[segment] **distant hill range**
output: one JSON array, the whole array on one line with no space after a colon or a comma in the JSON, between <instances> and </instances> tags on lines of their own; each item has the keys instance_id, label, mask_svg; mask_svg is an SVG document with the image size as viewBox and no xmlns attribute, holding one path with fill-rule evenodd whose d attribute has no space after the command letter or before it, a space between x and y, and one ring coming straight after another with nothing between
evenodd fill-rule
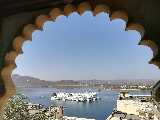
<instances>
[{"instance_id":1,"label":"distant hill range","mask_svg":"<svg viewBox=\"0 0 160 120\"><path fill-rule=\"evenodd\" d=\"M17 75L12 75L12 79L13 81L17 88L18 87L24 87L31 88L44 87L48 87L48 86L53 84L53 82L51 81L40 80L40 79L28 76L22 76L15 74Z\"/></svg>"},{"instance_id":2,"label":"distant hill range","mask_svg":"<svg viewBox=\"0 0 160 120\"><path fill-rule=\"evenodd\" d=\"M42 80L38 78L27 76L22 76L17 74L13 74L15 75L12 75L12 79L16 87L32 88L47 87L52 87L67 86L80 86L80 82L72 80L66 80L54 81L50 81Z\"/></svg>"},{"instance_id":3,"label":"distant hill range","mask_svg":"<svg viewBox=\"0 0 160 120\"><path fill-rule=\"evenodd\" d=\"M48 87L64 87L71 86L73 87L82 86L80 87L85 86L100 86L102 85L106 87L107 88L111 87L109 86L113 86L117 85L115 86L128 85L153 85L159 80L143 79L127 80L95 80L97 79L91 80L66 80L54 81L50 81L42 80L38 78L27 76L22 76L17 74L13 74L15 75L12 75L12 79L16 86L17 87L31 88Z\"/></svg>"}]
</instances>

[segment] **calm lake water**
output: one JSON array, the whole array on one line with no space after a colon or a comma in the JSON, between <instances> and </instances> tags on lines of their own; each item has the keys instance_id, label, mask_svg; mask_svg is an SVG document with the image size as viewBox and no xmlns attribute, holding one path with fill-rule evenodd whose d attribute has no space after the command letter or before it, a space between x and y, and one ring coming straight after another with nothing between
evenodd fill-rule
<instances>
[{"instance_id":1,"label":"calm lake water","mask_svg":"<svg viewBox=\"0 0 160 120\"><path fill-rule=\"evenodd\" d=\"M51 105L56 106L64 106L64 111L66 116L73 116L89 118L93 118L97 120L105 120L111 113L116 106L116 101L119 93L118 91L108 90L104 90L98 93L98 96L101 97L101 100L90 103L86 102L86 103L77 102L73 101L66 101L68 102L60 101L51 101L50 98L52 93L57 92L79 92L94 91L98 92L97 91L92 89L76 89L78 88L70 89L65 89L47 88L25 88L21 89L18 89L18 93L21 93L28 97L31 102L35 103L39 103L45 105L46 107ZM149 94L149 92L147 91L134 91L133 94Z\"/></svg>"}]
</instances>

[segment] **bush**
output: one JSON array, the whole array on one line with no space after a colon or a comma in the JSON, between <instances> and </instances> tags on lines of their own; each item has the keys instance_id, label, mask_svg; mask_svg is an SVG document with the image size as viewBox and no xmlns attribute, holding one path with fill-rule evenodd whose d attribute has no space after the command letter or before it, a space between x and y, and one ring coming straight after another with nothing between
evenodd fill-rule
<instances>
[{"instance_id":1,"label":"bush","mask_svg":"<svg viewBox=\"0 0 160 120\"><path fill-rule=\"evenodd\" d=\"M30 120L29 118L29 114L27 108L27 104L25 100L24 101L24 96L19 94L12 96L9 100L4 110L4 120Z\"/></svg>"}]
</instances>

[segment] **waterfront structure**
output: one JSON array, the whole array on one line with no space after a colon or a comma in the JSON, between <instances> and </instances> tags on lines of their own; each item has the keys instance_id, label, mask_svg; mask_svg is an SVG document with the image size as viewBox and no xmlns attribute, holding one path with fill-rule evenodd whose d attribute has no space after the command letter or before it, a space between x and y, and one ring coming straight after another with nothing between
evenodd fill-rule
<instances>
[{"instance_id":1,"label":"waterfront structure","mask_svg":"<svg viewBox=\"0 0 160 120\"><path fill-rule=\"evenodd\" d=\"M47 116L48 120L96 120L94 119L81 118L74 116L75 117L64 116L64 110L63 106L61 106L55 107L51 106L47 108L46 109L43 105L39 104L28 103L27 105L27 109L30 115L34 115L36 114L43 113Z\"/></svg>"},{"instance_id":2,"label":"waterfront structure","mask_svg":"<svg viewBox=\"0 0 160 120\"><path fill-rule=\"evenodd\" d=\"M63 117L64 112L62 111L64 111L63 106L61 106L55 107L51 106L47 108L46 109L43 105L39 104L28 103L27 105L27 109L30 115L36 115L34 114L44 113L44 115L46 115L49 120L64 120Z\"/></svg>"},{"instance_id":3,"label":"waterfront structure","mask_svg":"<svg viewBox=\"0 0 160 120\"><path fill-rule=\"evenodd\" d=\"M154 115L155 119L156 120L160 120L160 81L158 82L154 85L151 93L152 95L154 107L155 109L154 108L155 117Z\"/></svg>"},{"instance_id":4,"label":"waterfront structure","mask_svg":"<svg viewBox=\"0 0 160 120\"><path fill-rule=\"evenodd\" d=\"M126 91L122 92L121 91L119 97L117 101L117 105L116 110L115 109L112 113L106 120L160 120L160 109L157 107L160 105L156 105L151 95L128 95L130 94Z\"/></svg>"},{"instance_id":5,"label":"waterfront structure","mask_svg":"<svg viewBox=\"0 0 160 120\"><path fill-rule=\"evenodd\" d=\"M160 103L160 81L156 83L153 87L152 91L151 92L153 97L156 102Z\"/></svg>"},{"instance_id":6,"label":"waterfront structure","mask_svg":"<svg viewBox=\"0 0 160 120\"><path fill-rule=\"evenodd\" d=\"M143 120L141 119L137 116L133 114L129 114L118 111L116 111L112 112L112 114L105 120Z\"/></svg>"},{"instance_id":7,"label":"waterfront structure","mask_svg":"<svg viewBox=\"0 0 160 120\"><path fill-rule=\"evenodd\" d=\"M30 115L35 114L41 112L45 110L43 107L43 105L39 104L28 103L27 105L27 109Z\"/></svg>"}]
</instances>

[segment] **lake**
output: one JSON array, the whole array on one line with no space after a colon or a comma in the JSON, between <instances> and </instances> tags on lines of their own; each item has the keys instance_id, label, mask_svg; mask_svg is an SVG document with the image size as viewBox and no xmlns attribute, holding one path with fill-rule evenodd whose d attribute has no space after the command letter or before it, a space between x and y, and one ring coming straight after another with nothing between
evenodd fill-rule
<instances>
[{"instance_id":1,"label":"lake","mask_svg":"<svg viewBox=\"0 0 160 120\"><path fill-rule=\"evenodd\" d=\"M47 107L51 105L56 106L64 106L64 114L67 116L73 116L89 118L93 118L97 120L105 120L111 113L116 106L116 101L119 93L118 91L110 90L103 90L99 92L98 91L98 96L102 99L97 101L89 103L87 102L83 103L81 102L69 101L63 102L65 101L51 101L50 98L52 93L57 92L81 92L92 91L97 92L97 90L93 89L89 89L85 88L81 89L75 88L62 89L50 88L24 88L22 89L18 89L17 92L20 93L21 93L28 97L29 100L34 103L37 103L45 105ZM133 94L149 94L149 92L147 91L134 91Z\"/></svg>"}]
</instances>

